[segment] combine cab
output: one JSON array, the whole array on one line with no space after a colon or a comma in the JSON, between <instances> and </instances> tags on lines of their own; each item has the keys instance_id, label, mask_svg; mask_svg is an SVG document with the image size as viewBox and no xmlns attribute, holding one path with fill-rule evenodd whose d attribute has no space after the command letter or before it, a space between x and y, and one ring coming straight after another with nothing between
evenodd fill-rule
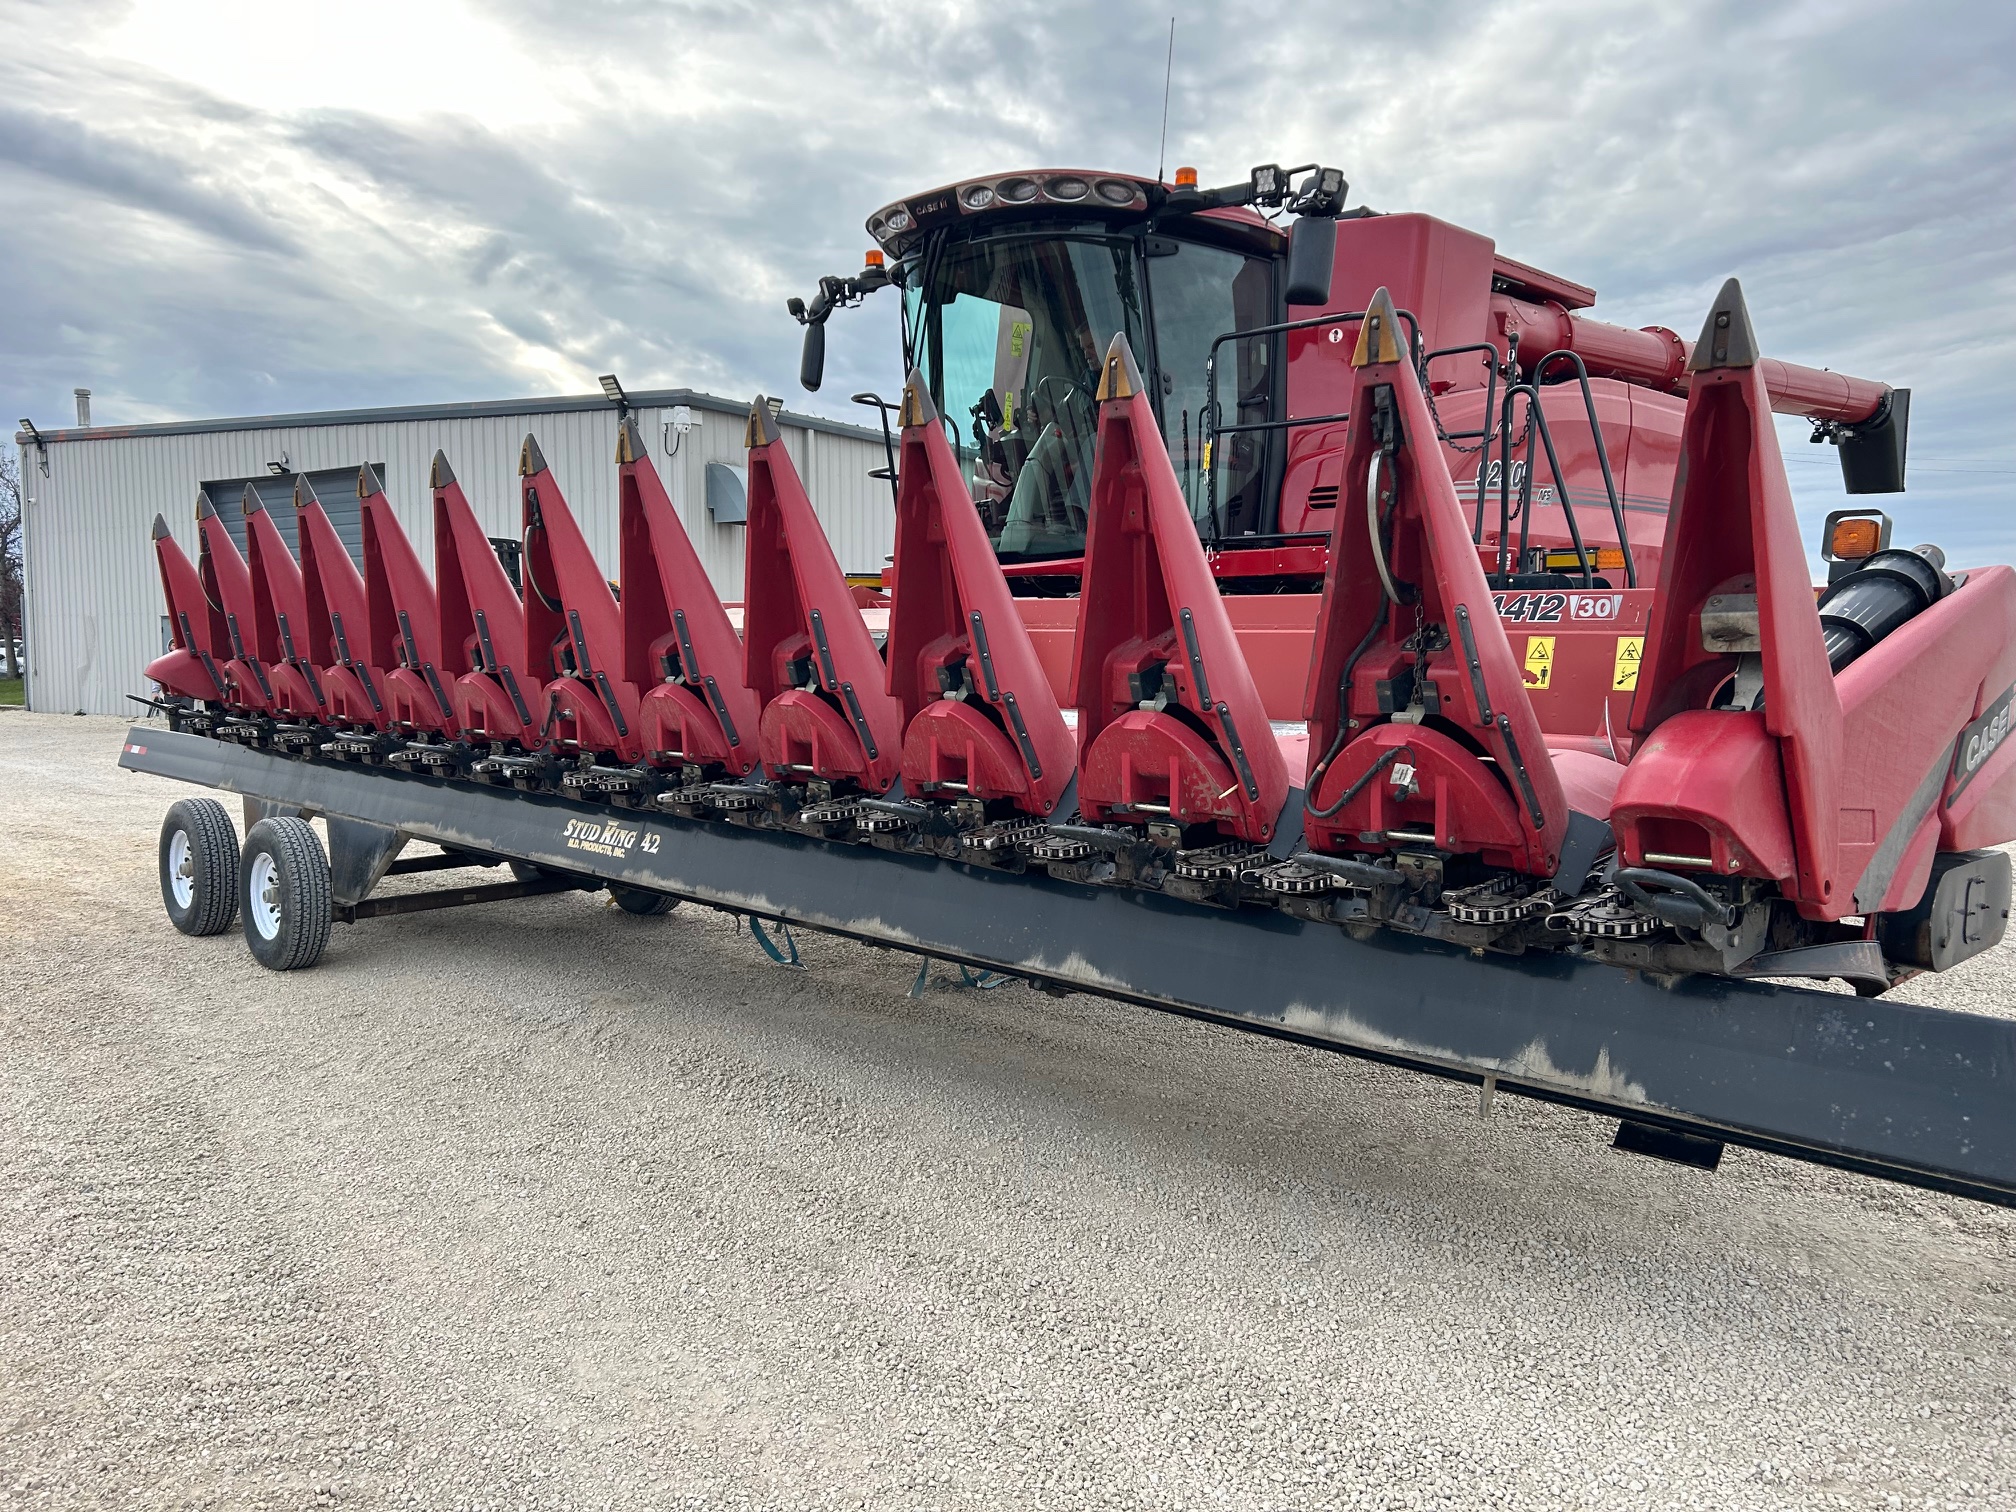
<instances>
[{"instance_id":1,"label":"combine cab","mask_svg":"<svg viewBox=\"0 0 2016 1512\"><path fill-rule=\"evenodd\" d=\"M299 495L301 563L255 509L250 570L204 499L196 567L155 529L175 646L155 667L173 731L135 734L124 762L330 817L332 895L286 889L325 864L313 830L279 815L253 829L275 891L243 900L255 955L282 968L312 963L331 920L598 884L636 914L688 899L761 921L797 923L1058 988L1091 991L1424 1068L1618 1115L1622 1146L1708 1164L1730 1140L2006 1202L2016 1200L2016 1026L1878 1002L1897 981L1979 955L2005 933L2015 821L2016 574L1890 545L1887 515L1850 508L1829 521L1830 583L1811 585L1772 420L1799 413L1838 446L1850 494L1901 490L1908 393L1764 357L1733 279L1695 341L1591 320L1592 291L1502 257L1487 239L1427 217L1344 209L1341 175L1267 167L1223 190L1083 173L1015 174L958 184L878 211L869 266L792 308L808 329L802 379L816 388L832 311L894 285L907 303L887 644L871 636L765 400L748 414L747 599L739 638L626 411L616 427L621 584L598 566L535 437L520 452L524 600L495 560L444 457L433 464L436 581L430 583L366 468L361 580L310 495ZM447 845L446 865L514 863L516 883L371 899L409 837ZM220 845L218 824L177 808L163 856ZM1838 998L1773 983L1838 979L1869 1000L1845 1017ZM170 916L193 933L220 917L170 892Z\"/></svg>"}]
</instances>

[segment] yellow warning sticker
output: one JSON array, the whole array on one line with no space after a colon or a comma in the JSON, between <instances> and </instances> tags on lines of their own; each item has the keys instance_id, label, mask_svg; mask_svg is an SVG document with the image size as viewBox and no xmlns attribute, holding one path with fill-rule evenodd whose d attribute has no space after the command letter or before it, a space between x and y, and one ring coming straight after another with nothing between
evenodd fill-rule
<instances>
[{"instance_id":1,"label":"yellow warning sticker","mask_svg":"<svg viewBox=\"0 0 2016 1512\"><path fill-rule=\"evenodd\" d=\"M1643 636L1620 636L1617 640L1613 670L1612 690L1635 690L1643 651Z\"/></svg>"},{"instance_id":2,"label":"yellow warning sticker","mask_svg":"<svg viewBox=\"0 0 2016 1512\"><path fill-rule=\"evenodd\" d=\"M1526 644L1524 667L1524 682L1529 689L1543 690L1549 687L1555 658L1556 636L1528 636Z\"/></svg>"}]
</instances>

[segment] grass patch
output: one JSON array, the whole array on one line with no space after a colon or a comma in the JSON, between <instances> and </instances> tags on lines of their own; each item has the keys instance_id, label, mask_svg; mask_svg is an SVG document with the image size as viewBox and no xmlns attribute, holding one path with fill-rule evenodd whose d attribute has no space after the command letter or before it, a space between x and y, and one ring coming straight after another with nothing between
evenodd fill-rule
<instances>
[{"instance_id":1,"label":"grass patch","mask_svg":"<svg viewBox=\"0 0 2016 1512\"><path fill-rule=\"evenodd\" d=\"M21 677L9 678L0 677L0 705L21 705L24 701L24 681Z\"/></svg>"}]
</instances>

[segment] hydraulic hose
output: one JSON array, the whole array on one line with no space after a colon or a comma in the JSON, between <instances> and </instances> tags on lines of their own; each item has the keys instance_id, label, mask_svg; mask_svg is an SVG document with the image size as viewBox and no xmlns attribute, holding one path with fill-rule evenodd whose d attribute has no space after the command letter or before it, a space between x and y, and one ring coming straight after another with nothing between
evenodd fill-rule
<instances>
[{"instance_id":1,"label":"hydraulic hose","mask_svg":"<svg viewBox=\"0 0 2016 1512\"><path fill-rule=\"evenodd\" d=\"M1373 622L1348 659L1340 676L1339 700L1336 732L1329 747L1310 773L1304 789L1304 809L1308 817L1327 818L1342 808L1344 800L1325 808L1315 808L1312 800L1331 764L1346 744L1350 731L1349 705L1353 673L1357 664L1386 625L1389 605L1382 601Z\"/></svg>"},{"instance_id":2,"label":"hydraulic hose","mask_svg":"<svg viewBox=\"0 0 2016 1512\"><path fill-rule=\"evenodd\" d=\"M1372 454L1367 487L1367 523L1373 560L1389 603L1398 605L1402 600L1385 560L1386 555L1378 509L1379 492L1384 473L1382 451L1376 450Z\"/></svg>"},{"instance_id":3,"label":"hydraulic hose","mask_svg":"<svg viewBox=\"0 0 2016 1512\"><path fill-rule=\"evenodd\" d=\"M1637 906L1670 924L1698 931L1709 924L1732 923L1731 912L1726 905L1691 878L1658 869L1638 867L1618 869L1613 879L1621 891Z\"/></svg>"},{"instance_id":4,"label":"hydraulic hose","mask_svg":"<svg viewBox=\"0 0 2016 1512\"><path fill-rule=\"evenodd\" d=\"M1345 808L1379 775L1389 768L1403 755L1412 758L1413 753L1407 745L1388 747L1333 803L1321 809L1308 808L1305 800L1305 807L1312 817L1328 818Z\"/></svg>"}]
</instances>

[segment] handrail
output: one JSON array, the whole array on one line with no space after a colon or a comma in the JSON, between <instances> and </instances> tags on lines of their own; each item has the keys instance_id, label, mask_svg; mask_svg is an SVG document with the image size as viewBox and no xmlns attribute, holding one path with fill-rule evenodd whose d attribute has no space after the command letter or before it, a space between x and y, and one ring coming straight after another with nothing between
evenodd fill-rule
<instances>
[{"instance_id":1,"label":"handrail","mask_svg":"<svg viewBox=\"0 0 2016 1512\"><path fill-rule=\"evenodd\" d=\"M1217 471L1212 465L1217 437L1221 435L1347 422L1349 413L1241 423L1225 427L1219 424L1216 391L1216 373L1219 349L1227 342L1282 334L1293 331L1364 320L1366 310L1332 313L1221 334L1210 345L1205 366L1205 399L1199 436L1210 533L1207 539L1214 544L1224 535L1219 526L1216 483ZM1400 310L1395 314L1409 328L1409 358L1421 362L1421 342L1418 318L1410 311Z\"/></svg>"},{"instance_id":2,"label":"handrail","mask_svg":"<svg viewBox=\"0 0 2016 1512\"><path fill-rule=\"evenodd\" d=\"M1419 368L1426 401L1440 441L1459 451L1466 450L1457 443L1474 439L1479 441L1480 464L1478 472L1476 518L1473 527L1473 543L1481 544L1485 503L1485 474L1491 445L1496 433L1493 418L1497 412L1497 387L1500 376L1498 349L1488 341L1439 349L1423 354ZM1480 353L1485 356L1487 379L1483 412L1485 419L1483 428L1473 431L1450 432L1443 429L1432 388L1428 386L1427 373L1429 365L1439 358L1459 356L1467 353Z\"/></svg>"},{"instance_id":3,"label":"handrail","mask_svg":"<svg viewBox=\"0 0 2016 1512\"><path fill-rule=\"evenodd\" d=\"M1574 365L1590 425L1612 515L1618 534L1628 587L1638 587L1633 548L1630 542L1623 508L1607 453L1607 447L1596 412L1588 372L1581 356L1570 350L1558 349L1543 357L1532 370L1529 383L1536 387L1540 384L1548 367L1559 359L1565 359Z\"/></svg>"},{"instance_id":4,"label":"handrail","mask_svg":"<svg viewBox=\"0 0 2016 1512\"><path fill-rule=\"evenodd\" d=\"M886 477L889 482L893 505L899 501L896 455L889 419L889 412L900 409L898 404L886 400L871 390L851 395L851 403L877 408L886 460L886 470L871 470L870 477Z\"/></svg>"},{"instance_id":5,"label":"handrail","mask_svg":"<svg viewBox=\"0 0 2016 1512\"><path fill-rule=\"evenodd\" d=\"M1522 563L1528 550L1532 507L1533 473L1533 441L1536 434L1544 445L1573 547L1581 566L1584 588L1593 587L1592 557L1581 537L1572 502L1535 384L1528 382L1508 389L1505 413L1508 460L1510 448L1510 422L1514 403L1521 395L1527 399L1526 465L1521 485L1521 499L1519 559ZM1501 563L1504 555L1504 533L1501 529L1499 548Z\"/></svg>"}]
</instances>

